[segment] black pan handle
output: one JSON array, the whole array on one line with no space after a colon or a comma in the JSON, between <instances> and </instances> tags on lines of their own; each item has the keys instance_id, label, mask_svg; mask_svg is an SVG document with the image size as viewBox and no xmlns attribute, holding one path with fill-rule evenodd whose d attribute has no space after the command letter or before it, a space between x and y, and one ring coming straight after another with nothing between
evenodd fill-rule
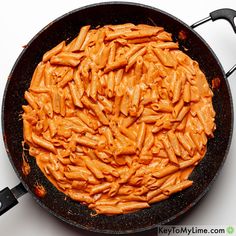
<instances>
[{"instance_id":1,"label":"black pan handle","mask_svg":"<svg viewBox=\"0 0 236 236\"><path fill-rule=\"evenodd\" d=\"M26 193L27 193L27 191L22 184L23 183L21 183L14 187L15 188L10 189L7 187L0 191L0 216L9 210L13 207L18 204L18 200L17 199Z\"/></svg>"},{"instance_id":2,"label":"black pan handle","mask_svg":"<svg viewBox=\"0 0 236 236\"><path fill-rule=\"evenodd\" d=\"M222 8L224 9L219 9L214 11L209 14L209 16L191 25L192 28L194 28L198 26L211 20L214 21L220 19L224 19L228 21L231 25L235 33L236 33L236 25L234 21L234 19L236 16L236 11L232 9L226 8Z\"/></svg>"},{"instance_id":3,"label":"black pan handle","mask_svg":"<svg viewBox=\"0 0 236 236\"><path fill-rule=\"evenodd\" d=\"M235 33L236 33L236 24L234 21L234 20L236 16L236 11L232 9L226 8L222 8L224 9L219 9L214 11L209 14L209 16L191 25L191 28L194 28L207 22L211 20L214 21L220 19L224 19L228 21L231 25ZM226 73L226 77L229 77L235 70L236 72L236 65L235 65Z\"/></svg>"},{"instance_id":4,"label":"black pan handle","mask_svg":"<svg viewBox=\"0 0 236 236\"><path fill-rule=\"evenodd\" d=\"M216 10L210 13L210 16L213 22L214 21L220 19L224 19L228 21L231 25L235 33L236 33L236 26L234 20L234 19L236 16L236 11L232 9L225 8L223 9Z\"/></svg>"}]
</instances>

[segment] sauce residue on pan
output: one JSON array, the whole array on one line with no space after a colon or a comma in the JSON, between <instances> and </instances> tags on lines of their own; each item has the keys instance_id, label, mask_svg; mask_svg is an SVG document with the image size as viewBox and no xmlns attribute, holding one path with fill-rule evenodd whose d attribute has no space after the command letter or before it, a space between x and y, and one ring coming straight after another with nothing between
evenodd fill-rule
<instances>
[{"instance_id":1,"label":"sauce residue on pan","mask_svg":"<svg viewBox=\"0 0 236 236\"><path fill-rule=\"evenodd\" d=\"M28 44L26 44L21 47L24 48L24 49L28 47Z\"/></svg>"},{"instance_id":2,"label":"sauce residue on pan","mask_svg":"<svg viewBox=\"0 0 236 236\"><path fill-rule=\"evenodd\" d=\"M181 40L186 40L187 38L187 33L183 30L181 30L178 34L178 38Z\"/></svg>"},{"instance_id":3,"label":"sauce residue on pan","mask_svg":"<svg viewBox=\"0 0 236 236\"><path fill-rule=\"evenodd\" d=\"M46 194L47 193L45 187L38 183L37 182L34 189L34 193L37 194L35 195L41 198L43 198Z\"/></svg>"},{"instance_id":4,"label":"sauce residue on pan","mask_svg":"<svg viewBox=\"0 0 236 236\"><path fill-rule=\"evenodd\" d=\"M31 169L26 156L25 157L25 153L24 153L26 149L24 147L24 142L22 142L23 151L22 154L22 171L25 176L29 175L29 174L31 170Z\"/></svg>"},{"instance_id":5,"label":"sauce residue on pan","mask_svg":"<svg viewBox=\"0 0 236 236\"><path fill-rule=\"evenodd\" d=\"M217 78L212 79L212 89L219 89L221 81L220 78L216 77Z\"/></svg>"}]
</instances>

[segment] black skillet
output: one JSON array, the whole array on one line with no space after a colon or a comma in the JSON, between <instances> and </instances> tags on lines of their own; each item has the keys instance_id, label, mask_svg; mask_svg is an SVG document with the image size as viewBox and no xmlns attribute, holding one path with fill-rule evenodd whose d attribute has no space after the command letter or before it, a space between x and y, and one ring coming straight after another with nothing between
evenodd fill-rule
<instances>
[{"instance_id":1,"label":"black skillet","mask_svg":"<svg viewBox=\"0 0 236 236\"><path fill-rule=\"evenodd\" d=\"M10 74L5 90L2 108L2 124L5 147L12 165L20 180L21 184L12 189L6 188L0 192L0 215L18 203L17 198L27 192L31 194L38 204L63 221L73 226L95 232L115 234L133 233L148 230L162 224L170 223L184 213L199 201L208 190L218 174L225 160L230 146L233 129L233 110L232 99L227 78L236 69L235 65L229 72L225 73L217 57L205 41L192 29L209 20L225 19L229 21L236 33L236 27L234 23L235 11L228 9L223 9L212 12L210 16L198 22L191 27L169 14L154 8L138 4L121 2L112 2L92 5L75 10L66 14L52 22L36 35L29 43L17 60ZM173 35L174 40L178 41L181 49L191 57L199 62L201 70L205 73L210 86L213 78L220 78L220 87L214 90L213 102L216 113L216 123L217 127L214 139L209 140L206 156L194 170L190 177L194 182L192 187L172 196L167 200L154 204L148 209L141 210L135 213L115 216L107 216L101 215L91 216L91 211L85 206L73 201L60 192L46 179L37 166L34 159L26 153L27 159L31 169L29 175L24 175L22 169L22 121L19 116L23 113L21 107L25 102L23 98L24 92L29 86L33 71L45 52L64 39L70 39L75 37L83 25L91 25L95 27L99 25L127 23L125 22L140 23L162 26ZM45 187L47 194L41 198L35 193L37 183Z\"/></svg>"}]
</instances>

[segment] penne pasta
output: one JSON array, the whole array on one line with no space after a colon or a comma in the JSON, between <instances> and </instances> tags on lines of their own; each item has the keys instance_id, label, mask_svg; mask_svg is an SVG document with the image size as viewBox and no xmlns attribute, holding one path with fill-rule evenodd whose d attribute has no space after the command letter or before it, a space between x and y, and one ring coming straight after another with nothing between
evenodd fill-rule
<instances>
[{"instance_id":1,"label":"penne pasta","mask_svg":"<svg viewBox=\"0 0 236 236\"><path fill-rule=\"evenodd\" d=\"M97 142L84 136L85 137L78 137L76 138L76 142L80 144L81 145L92 148L96 148L98 144Z\"/></svg>"},{"instance_id":2,"label":"penne pasta","mask_svg":"<svg viewBox=\"0 0 236 236\"><path fill-rule=\"evenodd\" d=\"M83 156L82 159L83 159L85 163L87 168L93 173L96 178L100 179L104 178L104 176L100 169L98 169L92 161L87 157Z\"/></svg>"},{"instance_id":3,"label":"penne pasta","mask_svg":"<svg viewBox=\"0 0 236 236\"><path fill-rule=\"evenodd\" d=\"M189 102L191 101L191 95L190 84L191 83L187 82L186 83L184 86L183 98L184 102L188 103Z\"/></svg>"},{"instance_id":4,"label":"penne pasta","mask_svg":"<svg viewBox=\"0 0 236 236\"><path fill-rule=\"evenodd\" d=\"M137 201L140 202L146 202L146 197L143 196L131 195L126 196L128 195L124 196L121 196L119 197L122 203L123 202Z\"/></svg>"},{"instance_id":5,"label":"penne pasta","mask_svg":"<svg viewBox=\"0 0 236 236\"><path fill-rule=\"evenodd\" d=\"M182 121L186 114L189 112L190 108L186 106L182 108L179 113L177 117L176 116L176 120L181 121Z\"/></svg>"},{"instance_id":6,"label":"penne pasta","mask_svg":"<svg viewBox=\"0 0 236 236\"><path fill-rule=\"evenodd\" d=\"M144 122L142 122L139 127L137 135L137 139L136 143L137 143L136 145L138 150L141 151L142 147L143 149L143 145L145 138L146 130L146 126Z\"/></svg>"},{"instance_id":7,"label":"penne pasta","mask_svg":"<svg viewBox=\"0 0 236 236\"><path fill-rule=\"evenodd\" d=\"M122 209L123 213L128 213L136 211L140 209L147 208L151 206L146 202L128 202L126 203L119 203L118 206Z\"/></svg>"},{"instance_id":8,"label":"penne pasta","mask_svg":"<svg viewBox=\"0 0 236 236\"><path fill-rule=\"evenodd\" d=\"M91 96L95 101L97 97L98 87L98 76L96 72L94 71L92 71L91 86L90 96Z\"/></svg>"},{"instance_id":9,"label":"penne pasta","mask_svg":"<svg viewBox=\"0 0 236 236\"><path fill-rule=\"evenodd\" d=\"M82 57L84 57L84 53L81 52L80 54L68 52L62 52L56 55L51 57L50 62L52 65L56 65L67 66L75 67L79 65Z\"/></svg>"},{"instance_id":10,"label":"penne pasta","mask_svg":"<svg viewBox=\"0 0 236 236\"><path fill-rule=\"evenodd\" d=\"M136 85L134 89L132 97L131 106L129 110L131 116L136 116L138 111L140 100L141 95L141 91L140 86Z\"/></svg>"},{"instance_id":11,"label":"penne pasta","mask_svg":"<svg viewBox=\"0 0 236 236\"><path fill-rule=\"evenodd\" d=\"M178 160L176 156L173 148L167 137L163 137L162 141L165 149L171 162L177 165L179 164Z\"/></svg>"},{"instance_id":12,"label":"penne pasta","mask_svg":"<svg viewBox=\"0 0 236 236\"><path fill-rule=\"evenodd\" d=\"M56 55L62 51L65 46L65 41L63 41L56 46L50 50L46 52L43 56L43 57L42 61L45 62L46 62L51 59L51 57Z\"/></svg>"},{"instance_id":13,"label":"penne pasta","mask_svg":"<svg viewBox=\"0 0 236 236\"><path fill-rule=\"evenodd\" d=\"M83 105L80 100L80 95L76 87L75 83L71 82L67 83L69 84L69 86L72 98L75 106L77 106L81 108L83 107Z\"/></svg>"},{"instance_id":14,"label":"penne pasta","mask_svg":"<svg viewBox=\"0 0 236 236\"><path fill-rule=\"evenodd\" d=\"M111 185L110 183L102 183L104 184L97 185L92 188L90 192L90 196L91 195L97 194L104 191L108 189L110 189Z\"/></svg>"},{"instance_id":15,"label":"penne pasta","mask_svg":"<svg viewBox=\"0 0 236 236\"><path fill-rule=\"evenodd\" d=\"M176 67L176 63L174 59L173 58L169 52L168 54L168 51L158 48L157 48L153 49L153 50L155 54L163 65L169 67Z\"/></svg>"},{"instance_id":16,"label":"penne pasta","mask_svg":"<svg viewBox=\"0 0 236 236\"><path fill-rule=\"evenodd\" d=\"M42 62L40 62L37 66L33 74L32 79L30 84L30 88L38 87L43 79L44 72L45 68L45 64Z\"/></svg>"},{"instance_id":17,"label":"penne pasta","mask_svg":"<svg viewBox=\"0 0 236 236\"><path fill-rule=\"evenodd\" d=\"M94 161L96 165L103 173L107 175L110 174L114 176L115 177L119 177L119 173L114 168L110 166L109 165L97 160L94 160Z\"/></svg>"},{"instance_id":18,"label":"penne pasta","mask_svg":"<svg viewBox=\"0 0 236 236\"><path fill-rule=\"evenodd\" d=\"M144 55L145 54L147 50L145 46L144 48L143 48L137 52L132 56L130 58L128 61L128 63L125 69L126 72L133 66L139 57Z\"/></svg>"},{"instance_id":19,"label":"penne pasta","mask_svg":"<svg viewBox=\"0 0 236 236\"><path fill-rule=\"evenodd\" d=\"M77 201L89 204L93 202L94 202L93 198L91 197L87 194L82 193L78 192L71 192L71 190L68 194L72 199Z\"/></svg>"},{"instance_id":20,"label":"penne pasta","mask_svg":"<svg viewBox=\"0 0 236 236\"><path fill-rule=\"evenodd\" d=\"M104 70L105 73L107 73L114 70L120 69L126 66L128 62L127 63L127 59L123 58L122 59L114 61L115 62L112 62L109 64L108 65Z\"/></svg>"},{"instance_id":21,"label":"penne pasta","mask_svg":"<svg viewBox=\"0 0 236 236\"><path fill-rule=\"evenodd\" d=\"M80 73L79 72L81 71L77 70L75 71L74 72L73 78L76 85L76 88L78 92L79 96L80 100L82 96L83 96L84 92L84 85L80 77Z\"/></svg>"},{"instance_id":22,"label":"penne pasta","mask_svg":"<svg viewBox=\"0 0 236 236\"><path fill-rule=\"evenodd\" d=\"M152 29L143 29L135 31L127 32L124 36L125 39L142 38L145 37L150 37L154 35L158 35L156 34L163 29L159 28L154 28Z\"/></svg>"},{"instance_id":23,"label":"penne pasta","mask_svg":"<svg viewBox=\"0 0 236 236\"><path fill-rule=\"evenodd\" d=\"M123 210L120 207L116 206L112 206L109 205L105 206L97 206L96 209L97 213L100 214L115 215L119 214L123 214Z\"/></svg>"},{"instance_id":24,"label":"penne pasta","mask_svg":"<svg viewBox=\"0 0 236 236\"><path fill-rule=\"evenodd\" d=\"M179 167L171 165L169 166L168 166L162 169L161 170L154 173L152 175L157 178L161 178L174 173L179 170Z\"/></svg>"},{"instance_id":25,"label":"penne pasta","mask_svg":"<svg viewBox=\"0 0 236 236\"><path fill-rule=\"evenodd\" d=\"M82 180L86 181L87 179L88 178L84 175L82 174L84 173L78 172L64 172L64 173L66 177L67 178L71 180Z\"/></svg>"},{"instance_id":26,"label":"penne pasta","mask_svg":"<svg viewBox=\"0 0 236 236\"><path fill-rule=\"evenodd\" d=\"M71 81L73 78L73 69L72 69L68 70L68 71L65 75L63 79L57 84L58 86L59 87L63 87L61 88L66 87L64 86L68 84L67 83Z\"/></svg>"},{"instance_id":27,"label":"penne pasta","mask_svg":"<svg viewBox=\"0 0 236 236\"><path fill-rule=\"evenodd\" d=\"M26 91L24 95L24 97L31 107L36 110L38 107L37 102L36 104L35 99L33 95L27 91Z\"/></svg>"},{"instance_id":28,"label":"penne pasta","mask_svg":"<svg viewBox=\"0 0 236 236\"><path fill-rule=\"evenodd\" d=\"M154 111L164 112L168 112L168 113L173 111L173 106L171 104L163 103L153 103L152 102L151 107Z\"/></svg>"},{"instance_id":29,"label":"penne pasta","mask_svg":"<svg viewBox=\"0 0 236 236\"><path fill-rule=\"evenodd\" d=\"M143 68L142 69L143 65L143 60L142 56L138 56L140 57L137 57L137 59L135 67L135 73L137 81L138 81L140 80L142 76Z\"/></svg>"},{"instance_id":30,"label":"penne pasta","mask_svg":"<svg viewBox=\"0 0 236 236\"><path fill-rule=\"evenodd\" d=\"M164 194L160 194L155 197L149 200L148 203L150 204L162 201L168 198L168 196Z\"/></svg>"},{"instance_id":31,"label":"penne pasta","mask_svg":"<svg viewBox=\"0 0 236 236\"><path fill-rule=\"evenodd\" d=\"M184 101L181 99L175 106L173 110L173 117L176 118L178 118L176 117L180 114L179 113L182 109L184 105Z\"/></svg>"},{"instance_id":32,"label":"penne pasta","mask_svg":"<svg viewBox=\"0 0 236 236\"><path fill-rule=\"evenodd\" d=\"M177 133L176 134L179 141L188 153L192 156L194 151L193 148L186 138L182 133L179 132Z\"/></svg>"},{"instance_id":33,"label":"penne pasta","mask_svg":"<svg viewBox=\"0 0 236 236\"><path fill-rule=\"evenodd\" d=\"M181 168L186 168L193 165L199 161L201 157L199 156L201 155L196 155L194 156L189 160L184 161L179 164L180 168L183 169Z\"/></svg>"},{"instance_id":34,"label":"penne pasta","mask_svg":"<svg viewBox=\"0 0 236 236\"><path fill-rule=\"evenodd\" d=\"M88 26L83 26L80 30L79 34L76 39L72 45L73 46L68 49L73 52L75 51L79 51L84 42L88 32L90 28L90 25L86 25Z\"/></svg>"},{"instance_id":35,"label":"penne pasta","mask_svg":"<svg viewBox=\"0 0 236 236\"><path fill-rule=\"evenodd\" d=\"M175 103L179 101L181 93L182 83L181 79L179 78L178 78L175 83L173 92L173 96L172 103Z\"/></svg>"},{"instance_id":36,"label":"penne pasta","mask_svg":"<svg viewBox=\"0 0 236 236\"><path fill-rule=\"evenodd\" d=\"M215 113L212 102L213 93L199 64L180 50L178 42L173 42L171 33L166 32L162 27L140 24L125 23L127 24L98 26L92 29L90 25L82 26L76 37L68 43L66 39L44 53L41 61L37 65L31 79L30 85L23 95L27 104L22 106L23 130L23 142L29 146L28 154L35 158L37 164L42 172L55 187L73 200L86 205L97 214L114 215L131 213L148 207L152 204L168 199L171 195L190 187L194 182L188 179L197 164L203 159L206 152L208 139L214 137L215 123ZM23 172L27 174L30 168L23 155L22 165Z\"/></svg>"},{"instance_id":37,"label":"penne pasta","mask_svg":"<svg viewBox=\"0 0 236 236\"><path fill-rule=\"evenodd\" d=\"M124 95L121 100L120 103L120 112L126 116L128 116L129 104L130 104L129 97L126 95Z\"/></svg>"},{"instance_id":38,"label":"penne pasta","mask_svg":"<svg viewBox=\"0 0 236 236\"><path fill-rule=\"evenodd\" d=\"M163 189L163 193L166 195L170 195L183 190L190 187L193 183L193 181L188 180L184 180L186 181L180 182L180 183L175 185L169 186Z\"/></svg>"},{"instance_id":39,"label":"penne pasta","mask_svg":"<svg viewBox=\"0 0 236 236\"><path fill-rule=\"evenodd\" d=\"M108 75L107 87L108 91L107 93L109 98L113 97L115 82L114 72L112 70Z\"/></svg>"},{"instance_id":40,"label":"penne pasta","mask_svg":"<svg viewBox=\"0 0 236 236\"><path fill-rule=\"evenodd\" d=\"M42 138L33 133L31 134L33 135L31 135L33 143L34 143L39 146L48 150L56 154L57 152L53 144Z\"/></svg>"},{"instance_id":41,"label":"penne pasta","mask_svg":"<svg viewBox=\"0 0 236 236\"><path fill-rule=\"evenodd\" d=\"M172 130L171 130L167 133L169 141L176 155L179 156L181 155L180 146L179 142L176 136Z\"/></svg>"}]
</instances>

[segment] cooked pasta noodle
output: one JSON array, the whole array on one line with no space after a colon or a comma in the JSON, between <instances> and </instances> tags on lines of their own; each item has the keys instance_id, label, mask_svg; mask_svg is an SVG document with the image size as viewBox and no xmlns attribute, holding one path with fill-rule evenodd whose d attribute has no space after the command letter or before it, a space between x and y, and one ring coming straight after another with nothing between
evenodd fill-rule
<instances>
[{"instance_id":1,"label":"cooked pasta noodle","mask_svg":"<svg viewBox=\"0 0 236 236\"><path fill-rule=\"evenodd\" d=\"M138 25L128 23L121 25L109 25L92 29L89 25L82 27L77 37L69 43L62 41L43 55L42 60L36 67L29 87L24 96L28 105L23 106L23 122L24 140L29 146L29 154L36 158L37 164L48 179L61 191L74 200L86 204L98 214L104 214L109 215L130 213L148 207L152 204L167 199L170 195L190 187L194 182L188 179L191 173L204 156L206 152L207 138L211 138L215 129L215 113L212 103L213 94L204 75L200 69L198 63L179 50L177 42L173 42L170 33L164 31L163 27L151 26L142 24Z\"/></svg>"}]
</instances>

